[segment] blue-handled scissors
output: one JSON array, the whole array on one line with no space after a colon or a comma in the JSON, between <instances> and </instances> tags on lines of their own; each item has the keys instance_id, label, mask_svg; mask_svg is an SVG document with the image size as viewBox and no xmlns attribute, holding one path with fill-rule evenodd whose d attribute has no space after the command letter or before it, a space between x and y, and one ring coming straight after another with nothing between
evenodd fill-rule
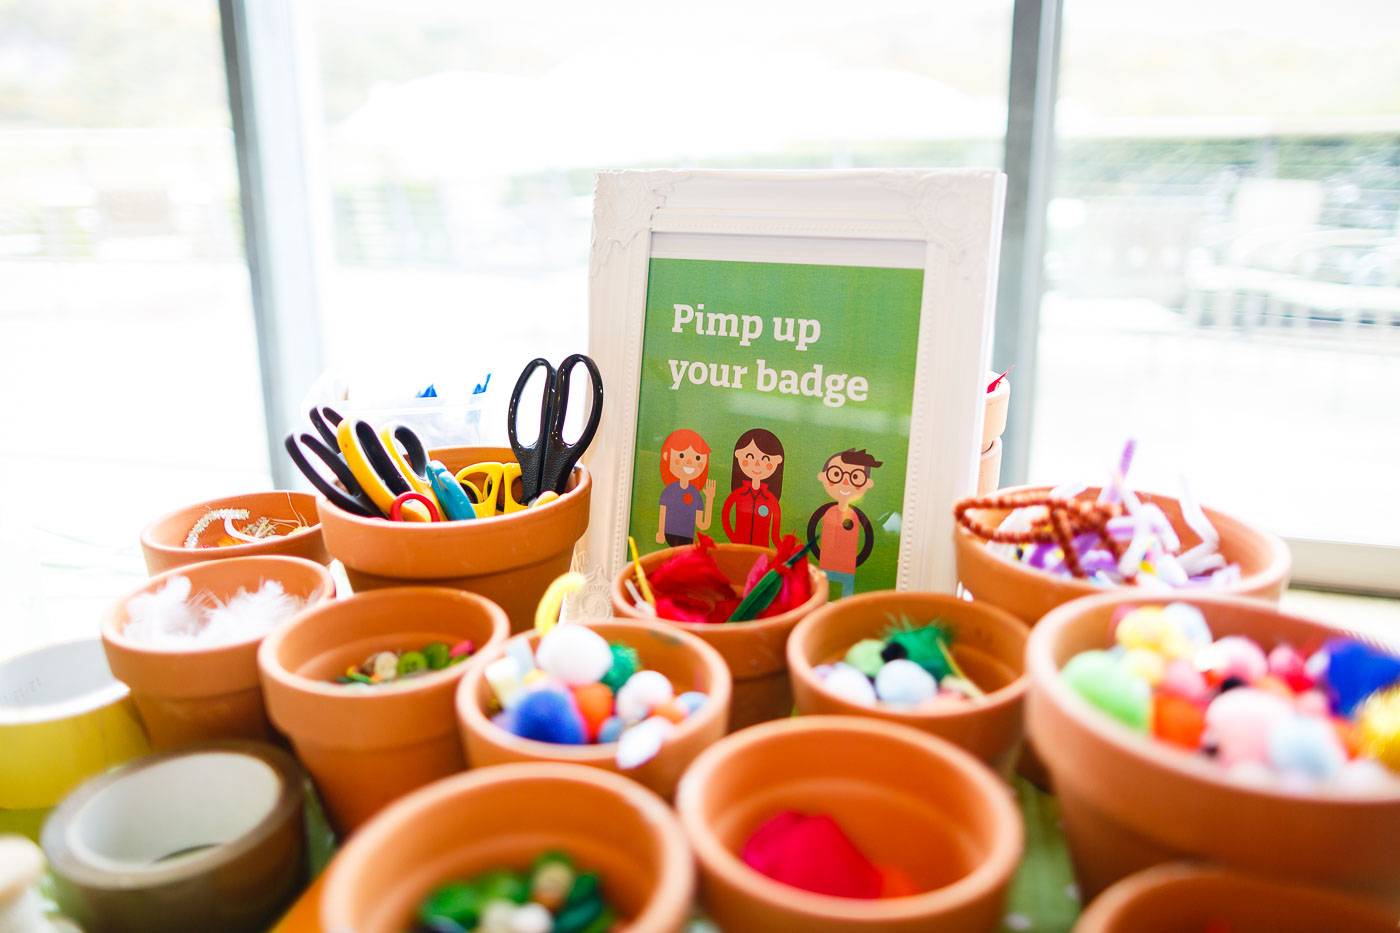
<instances>
[{"instance_id":1,"label":"blue-handled scissors","mask_svg":"<svg viewBox=\"0 0 1400 933\"><path fill-rule=\"evenodd\" d=\"M574 466L590 444L597 430L602 414L603 390L601 375L593 360L584 354L573 354L563 360L557 370L545 359L537 358L528 363L521 374L512 393L508 409L508 432L510 443L521 469L523 500L528 505L544 492L563 493ZM567 412L572 371L581 364L587 371L592 391L591 405L583 431L574 443L564 441L563 433ZM539 421L539 432L533 444L527 446L520 442L517 432L517 417L522 394L532 374L541 367L545 374Z\"/></svg>"}]
</instances>

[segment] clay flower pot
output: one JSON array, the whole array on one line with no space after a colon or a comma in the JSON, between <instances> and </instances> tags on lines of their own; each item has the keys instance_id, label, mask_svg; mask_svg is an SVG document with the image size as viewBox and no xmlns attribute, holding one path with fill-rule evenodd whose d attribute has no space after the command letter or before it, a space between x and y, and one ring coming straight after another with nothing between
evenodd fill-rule
<instances>
[{"instance_id":1,"label":"clay flower pot","mask_svg":"<svg viewBox=\"0 0 1400 933\"><path fill-rule=\"evenodd\" d=\"M253 593L266 581L279 581L288 595L302 598L308 607L335 596L334 582L324 565L296 557L273 556L232 558L182 566L158 575L116 602L102 622L101 636L112 675L126 683L154 748L159 750L211 739L267 740L273 738L260 689L257 656L264 635L225 645L204 646L192 641L189 648L155 647L132 641L123 632L129 620L127 605L135 595L157 591L175 576L186 576L191 582L191 599L204 591L225 602L243 589Z\"/></svg>"},{"instance_id":2,"label":"clay flower pot","mask_svg":"<svg viewBox=\"0 0 1400 933\"><path fill-rule=\"evenodd\" d=\"M992 552L982 540L959 526L954 531L958 579L973 595L1006 610L1033 626L1044 614L1070 600L1106 592L1105 587L1083 580L1055 576L1004 558ZM1239 564L1242 578L1236 585L1204 592L1250 596L1276 603L1287 585L1292 561L1285 543L1275 535L1208 507L1202 509L1220 535L1220 552L1226 561ZM1183 520L1178 499L1150 493L1138 493L1139 497L1160 507L1176 529L1185 550L1201 542ZM994 526L1006 516L1007 510L982 510L971 513ZM1051 488L1026 486L1003 489L1000 494L1047 493ZM1203 591L1198 588L1177 591L1185 595ZM1096 496L1100 490L1094 486L1084 494Z\"/></svg>"},{"instance_id":3,"label":"clay flower pot","mask_svg":"<svg viewBox=\"0 0 1400 933\"><path fill-rule=\"evenodd\" d=\"M734 623L693 623L668 620L658 620L695 635L717 650L726 662L733 679L733 698L729 722L731 732L753 724L791 715L794 701L787 671L786 642L795 624L828 600L828 582L824 573L810 562L812 598L793 610L770 618ZM766 549L751 545L717 544L713 552L717 564L734 585L739 594L750 570ZM632 604L624 583L635 578L630 561L613 581L611 593L615 614L630 619L651 619ZM679 549L669 548L641 556L642 571L649 572L667 560Z\"/></svg>"},{"instance_id":4,"label":"clay flower pot","mask_svg":"<svg viewBox=\"0 0 1400 933\"><path fill-rule=\"evenodd\" d=\"M869 717L911 726L956 744L1006 774L1023 740L1022 709L1029 682L1024 671L1024 649L1029 632L1025 625L1007 613L985 603L967 601L949 594L889 591L860 594L821 607L797 625L788 641L787 654L797 708L800 714L839 714ZM988 695L981 701L938 700L935 707L916 710L853 703L827 690L814 672L814 666L841 660L852 645L865 638L882 638L894 618L904 615L916 625L939 619L949 624L953 634L952 652L961 669Z\"/></svg>"},{"instance_id":5,"label":"clay flower pot","mask_svg":"<svg viewBox=\"0 0 1400 933\"><path fill-rule=\"evenodd\" d=\"M154 521L141 531L140 540L148 572L152 575L192 563L252 556L288 556L305 558L322 564L329 564L330 556L323 541L314 496L304 492L282 491L265 491L221 498L188 506ZM271 538L255 543L240 544L223 547L186 548L183 543L192 526L211 509L246 508L254 516L262 515L290 519L299 518L308 523L308 529L291 535Z\"/></svg>"},{"instance_id":6,"label":"clay flower pot","mask_svg":"<svg viewBox=\"0 0 1400 933\"><path fill-rule=\"evenodd\" d=\"M265 640L258 657L270 720L291 739L297 755L314 779L335 827L343 833L354 829L391 801L419 787L465 768L453 712L453 697L459 680L477 661L479 654L506 640L509 624L502 609L483 597L446 587L411 587L365 593L307 610ZM477 644L477 655L462 663L397 682L353 688L333 682L334 678L379 650L410 650L438 640L453 644L468 638Z\"/></svg>"},{"instance_id":7,"label":"clay flower pot","mask_svg":"<svg viewBox=\"0 0 1400 933\"><path fill-rule=\"evenodd\" d=\"M732 689L729 671L718 653L699 638L656 621L614 620L586 623L610 642L626 643L638 652L642 669L656 670L670 679L678 694L692 689L706 693L709 698L704 706L678 726L656 757L638 768L620 772L615 761L617 744L562 745L521 738L494 724L485 710L493 695L483 673L486 665L505 654L505 644L494 647L463 677L455 703L468 765L475 768L514 762L557 761L582 764L623 774L670 800L684 768L702 751L725 734ZM514 637L528 640L533 651L540 637L533 632Z\"/></svg>"},{"instance_id":8,"label":"clay flower pot","mask_svg":"<svg viewBox=\"0 0 1400 933\"><path fill-rule=\"evenodd\" d=\"M320 905L321 928L329 933L395 933L410 928L418 901L440 884L500 868L524 869L543 851L558 850L569 854L584 869L600 872L604 895L632 930L665 933L681 930L692 908L694 868L686 842L675 817L658 797L635 783L594 768L558 763L531 763L478 770L439 781L396 802L358 832L330 864Z\"/></svg>"},{"instance_id":9,"label":"clay flower pot","mask_svg":"<svg viewBox=\"0 0 1400 933\"><path fill-rule=\"evenodd\" d=\"M574 547L588 526L591 481L586 467L576 467L569 490L554 501L515 513L458 522L412 523L360 517L341 510L324 499L317 500L328 550L343 563L352 588L357 592L380 588L413 585L450 587L479 594L502 606L517 633L530 627L538 601L553 580L569 570ZM491 447L456 447L433 450L429 454L455 472L477 461L514 461L511 449Z\"/></svg>"},{"instance_id":10,"label":"clay flower pot","mask_svg":"<svg viewBox=\"0 0 1400 933\"><path fill-rule=\"evenodd\" d=\"M701 755L683 777L677 796L677 812L700 865L703 904L708 915L724 930L800 930L806 933L849 931L990 931L1000 926L1005 895L1023 848L1022 822L1005 785L969 753L914 729L869 718L812 716L767 723L726 737ZM831 815L868 859L902 868L923 891L917 895L873 900L850 899L812 893L777 882L746 866L737 854L754 828L784 808Z\"/></svg>"},{"instance_id":11,"label":"clay flower pot","mask_svg":"<svg viewBox=\"0 0 1400 933\"><path fill-rule=\"evenodd\" d=\"M1345 930L1351 933L1393 933L1397 925L1395 914L1373 904L1318 889L1184 863L1167 864L1127 877L1099 895L1081 916L1074 929L1075 933L1177 933L1184 930L1205 930L1212 919L1232 933L1315 933L1322 930Z\"/></svg>"},{"instance_id":12,"label":"clay flower pot","mask_svg":"<svg viewBox=\"0 0 1400 933\"><path fill-rule=\"evenodd\" d=\"M1131 731L1088 704L1065 684L1059 671L1077 652L1109 648L1112 613L1122 605L1162 605L1179 600L1201 608L1215 636L1235 634L1254 638L1266 650L1283 641L1306 646L1343 634L1345 630L1282 613L1261 601L1201 594L1186 598L1148 598L1128 592L1075 601L1052 612L1032 632L1026 655L1032 685L1028 705L1028 733L1051 771L1079 886L1086 900L1129 873L1164 862L1187 858L1213 862L1280 880L1348 889L1400 903L1400 789L1364 795L1337 790L1316 794L1249 786L1230 779L1216 762Z\"/></svg>"}]
</instances>

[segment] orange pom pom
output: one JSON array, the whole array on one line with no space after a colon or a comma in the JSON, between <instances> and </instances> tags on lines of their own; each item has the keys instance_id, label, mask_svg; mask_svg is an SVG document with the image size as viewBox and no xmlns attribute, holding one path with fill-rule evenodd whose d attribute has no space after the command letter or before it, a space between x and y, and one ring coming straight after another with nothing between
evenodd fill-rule
<instances>
[{"instance_id":1,"label":"orange pom pom","mask_svg":"<svg viewBox=\"0 0 1400 933\"><path fill-rule=\"evenodd\" d=\"M611 689L604 683L593 683L571 688L577 706L584 723L589 741L595 741L602 724L613 714L614 698Z\"/></svg>"},{"instance_id":2,"label":"orange pom pom","mask_svg":"<svg viewBox=\"0 0 1400 933\"><path fill-rule=\"evenodd\" d=\"M1199 748L1205 724L1204 711L1194 702L1173 694L1157 694L1154 699L1152 713L1152 732L1158 739L1193 751Z\"/></svg>"},{"instance_id":3,"label":"orange pom pom","mask_svg":"<svg viewBox=\"0 0 1400 933\"><path fill-rule=\"evenodd\" d=\"M678 704L675 700L671 700L654 708L651 714L655 716L659 716L678 724L685 720L688 714L686 709Z\"/></svg>"}]
</instances>

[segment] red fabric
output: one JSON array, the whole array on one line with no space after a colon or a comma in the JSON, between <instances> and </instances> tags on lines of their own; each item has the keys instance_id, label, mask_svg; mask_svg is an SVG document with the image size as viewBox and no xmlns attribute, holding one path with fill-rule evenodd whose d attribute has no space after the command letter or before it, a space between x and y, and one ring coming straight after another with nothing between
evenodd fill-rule
<instances>
[{"instance_id":1,"label":"red fabric","mask_svg":"<svg viewBox=\"0 0 1400 933\"><path fill-rule=\"evenodd\" d=\"M788 885L816 893L841 897L871 899L879 897L885 884L881 872L866 858L832 818L826 814L810 815L786 809L776 814L756 829L743 846L741 857L746 864L768 877Z\"/></svg>"}]
</instances>

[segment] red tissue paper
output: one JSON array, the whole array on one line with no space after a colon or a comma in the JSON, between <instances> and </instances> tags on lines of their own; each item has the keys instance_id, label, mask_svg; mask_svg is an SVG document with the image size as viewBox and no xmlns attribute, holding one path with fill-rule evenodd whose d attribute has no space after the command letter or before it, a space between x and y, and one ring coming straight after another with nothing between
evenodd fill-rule
<instances>
[{"instance_id":1,"label":"red tissue paper","mask_svg":"<svg viewBox=\"0 0 1400 933\"><path fill-rule=\"evenodd\" d=\"M784 809L756 828L743 847L741 857L746 864L768 877L791 886L816 893L849 898L873 899L881 896L885 884L881 871L865 857L835 821L828 814L811 815Z\"/></svg>"}]
</instances>

